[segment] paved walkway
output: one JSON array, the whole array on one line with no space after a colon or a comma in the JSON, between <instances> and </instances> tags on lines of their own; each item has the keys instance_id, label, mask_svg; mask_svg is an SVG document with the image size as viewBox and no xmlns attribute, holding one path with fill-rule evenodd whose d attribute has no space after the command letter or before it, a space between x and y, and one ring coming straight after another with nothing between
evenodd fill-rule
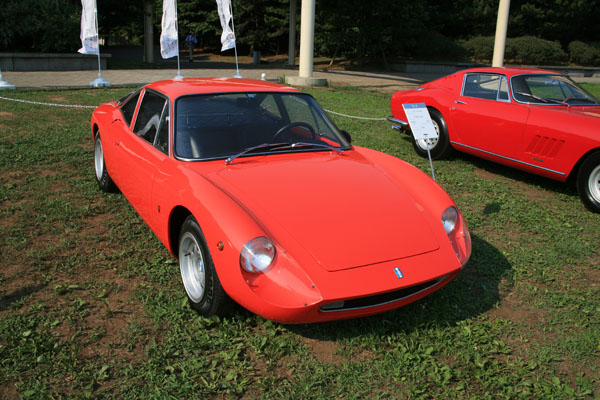
<instances>
[{"instance_id":1,"label":"paved walkway","mask_svg":"<svg viewBox=\"0 0 600 400\"><path fill-rule=\"evenodd\" d=\"M337 70L321 70L315 69L313 74L314 78L326 78L332 87L342 87L346 86L377 90L382 92L391 93L399 90L416 88L421 84L438 78L446 74L440 73L368 72ZM98 76L98 72L94 69L84 71L38 71L26 72L2 71L3 79L18 88L90 88L90 82L95 80ZM122 85L138 86L151 82L160 80L171 79L177 74L176 68L166 68L162 69L140 69L106 70L102 71L102 78L107 81L113 86ZM267 80L275 81L286 76L298 76L298 70L293 68L245 67L241 64L240 73L245 78L259 79L264 72ZM194 64L194 68L180 70L183 78L190 77L233 77L236 72L235 68L202 68ZM574 80L580 82L600 82L600 78L586 78L574 76Z\"/></svg>"},{"instance_id":2,"label":"paved walkway","mask_svg":"<svg viewBox=\"0 0 600 400\"><path fill-rule=\"evenodd\" d=\"M334 70L315 70L313 74L314 78L327 78L330 86L340 87L347 86L362 88L368 88L388 92L393 92L398 90L414 88L424 82L439 78L441 74L421 73L369 72ZM40 71L24 72L6 71L2 72L3 79L18 88L60 88L89 87L91 82L98 78L98 72L93 70L85 71ZM177 73L177 69L150 69L112 70L102 70L102 78L114 86L119 85L140 85L159 80L172 79ZM266 79L274 81L287 76L298 76L298 69L251 68L245 69L241 66L240 73L244 78L261 79L261 74L266 73ZM233 77L237 70L228 68L220 69L195 68L193 69L182 69L180 74L184 77Z\"/></svg>"}]
</instances>

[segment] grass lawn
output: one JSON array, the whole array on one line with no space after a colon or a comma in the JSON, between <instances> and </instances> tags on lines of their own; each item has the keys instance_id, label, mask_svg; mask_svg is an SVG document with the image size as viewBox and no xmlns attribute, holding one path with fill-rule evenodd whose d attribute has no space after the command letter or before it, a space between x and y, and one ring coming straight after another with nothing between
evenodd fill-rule
<instances>
[{"instance_id":1,"label":"grass lawn","mask_svg":"<svg viewBox=\"0 0 600 400\"><path fill-rule=\"evenodd\" d=\"M177 264L120 194L102 194L95 183L89 121L92 110L41 106L0 101L0 398L262 398L319 399L344 398L571 399L600 397L600 216L586 211L572 187L459 154L435 164L437 179L462 209L474 240L471 260L455 281L431 296L396 311L369 318L323 324L291 326L274 323L245 312L223 319L199 317L188 307ZM356 120L332 116L340 128L350 131L356 145L370 147L400 157L429 173L428 161L415 155L408 137L391 130L389 122ZM389 115L389 95L345 89L315 89L310 91L325 108L350 115L384 117ZM67 91L17 91L0 93L16 98L54 103L95 105L119 98L131 89L115 88ZM587 90L600 92L600 85L586 85Z\"/></svg>"}]
</instances>

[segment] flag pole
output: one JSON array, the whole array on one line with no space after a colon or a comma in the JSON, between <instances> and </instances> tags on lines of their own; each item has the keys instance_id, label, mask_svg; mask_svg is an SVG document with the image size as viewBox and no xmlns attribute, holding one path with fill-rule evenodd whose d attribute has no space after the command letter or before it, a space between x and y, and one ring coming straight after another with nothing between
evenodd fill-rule
<instances>
[{"instance_id":1,"label":"flag pole","mask_svg":"<svg viewBox=\"0 0 600 400\"><path fill-rule=\"evenodd\" d=\"M242 78L242 75L240 74L238 62L237 47L237 37L235 40L234 50L236 65L236 73L233 78ZM229 4L230 12L231 15L232 31L235 38L234 16L233 18L233 16L232 3Z\"/></svg>"},{"instance_id":2,"label":"flag pole","mask_svg":"<svg viewBox=\"0 0 600 400\"><path fill-rule=\"evenodd\" d=\"M98 68L99 72L98 74L98 78L90 83L90 86L97 87L110 86L110 82L107 81L102 78L101 69L100 47L99 36L99 25L98 20L97 1L95 1L95 12L96 34L96 39L98 50L97 48Z\"/></svg>"},{"instance_id":3,"label":"flag pole","mask_svg":"<svg viewBox=\"0 0 600 400\"><path fill-rule=\"evenodd\" d=\"M182 80L183 78L180 72L180 63L179 44L179 40L177 37L177 66L178 70L177 74L174 78L174 80ZM179 38L178 33L178 16L177 5L177 1L175 0L175 19L177 35Z\"/></svg>"}]
</instances>

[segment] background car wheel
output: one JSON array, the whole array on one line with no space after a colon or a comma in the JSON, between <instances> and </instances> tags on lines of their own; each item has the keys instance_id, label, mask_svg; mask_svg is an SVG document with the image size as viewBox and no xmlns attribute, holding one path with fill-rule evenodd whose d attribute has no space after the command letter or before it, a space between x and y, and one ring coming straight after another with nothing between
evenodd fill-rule
<instances>
[{"instance_id":1,"label":"background car wheel","mask_svg":"<svg viewBox=\"0 0 600 400\"><path fill-rule=\"evenodd\" d=\"M189 216L182 226L179 241L179 262L182 281L188 297L191 307L203 316L226 315L230 313L233 303L224 290L221 285L201 230L194 216Z\"/></svg>"},{"instance_id":2,"label":"background car wheel","mask_svg":"<svg viewBox=\"0 0 600 400\"><path fill-rule=\"evenodd\" d=\"M415 140L413 136L413 146L417 154L423 157L427 158L427 148L429 145L430 152L432 159L438 159L446 157L450 154L452 149L449 142L447 127L444 119L441 114L436 109L428 108L434 127L438 135L438 139L425 139Z\"/></svg>"},{"instance_id":3,"label":"background car wheel","mask_svg":"<svg viewBox=\"0 0 600 400\"><path fill-rule=\"evenodd\" d=\"M580 168L577 177L577 187L579 195L584 205L592 212L600 213L600 151L597 151L586 158Z\"/></svg>"},{"instance_id":4,"label":"background car wheel","mask_svg":"<svg viewBox=\"0 0 600 400\"><path fill-rule=\"evenodd\" d=\"M95 174L97 182L101 190L108 192L117 192L118 190L108 173L106 167L103 154L103 148L100 136L98 132L94 144L94 158Z\"/></svg>"}]
</instances>

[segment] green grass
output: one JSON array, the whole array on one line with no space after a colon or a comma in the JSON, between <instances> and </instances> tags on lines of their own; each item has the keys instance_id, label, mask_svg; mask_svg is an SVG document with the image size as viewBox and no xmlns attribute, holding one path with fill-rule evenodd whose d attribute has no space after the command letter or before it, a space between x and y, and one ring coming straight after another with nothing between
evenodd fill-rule
<instances>
[{"instance_id":1,"label":"green grass","mask_svg":"<svg viewBox=\"0 0 600 400\"><path fill-rule=\"evenodd\" d=\"M369 318L323 324L290 326L274 323L242 311L232 318L201 318L188 307L176 263L121 195L101 194L94 180L92 146L89 125L91 110L36 106L0 100L0 349L0 398L303 398L310 399L350 398L567 399L600 396L600 229L600 216L585 211L572 187L463 155L435 162L436 178L462 209L474 239L472 259L454 282L427 298L396 311ZM350 132L356 145L374 148L400 157L429 173L428 161L416 156L407 137L391 130L389 122L356 120L332 116L339 127ZM381 117L389 115L389 95L346 89L315 89L310 91L325 108L350 115ZM6 95L24 99L57 103L94 105L123 96L129 88L68 91L12 92ZM587 90L599 92L600 85L585 85Z\"/></svg>"}]
</instances>

